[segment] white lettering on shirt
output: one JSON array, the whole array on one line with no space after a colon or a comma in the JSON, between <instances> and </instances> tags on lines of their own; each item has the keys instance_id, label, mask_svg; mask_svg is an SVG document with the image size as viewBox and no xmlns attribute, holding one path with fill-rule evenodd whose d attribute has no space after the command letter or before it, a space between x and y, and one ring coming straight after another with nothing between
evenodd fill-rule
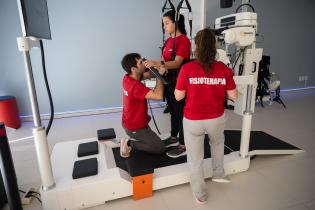
<instances>
[{"instance_id":1,"label":"white lettering on shirt","mask_svg":"<svg viewBox=\"0 0 315 210\"><path fill-rule=\"evenodd\" d=\"M211 78L202 77L198 78L189 78L189 83L195 85L199 84L214 85L226 85L226 79L224 78Z\"/></svg>"},{"instance_id":2,"label":"white lettering on shirt","mask_svg":"<svg viewBox=\"0 0 315 210\"><path fill-rule=\"evenodd\" d=\"M123 92L125 96L128 96L128 92L124 89L123 88Z\"/></svg>"}]
</instances>

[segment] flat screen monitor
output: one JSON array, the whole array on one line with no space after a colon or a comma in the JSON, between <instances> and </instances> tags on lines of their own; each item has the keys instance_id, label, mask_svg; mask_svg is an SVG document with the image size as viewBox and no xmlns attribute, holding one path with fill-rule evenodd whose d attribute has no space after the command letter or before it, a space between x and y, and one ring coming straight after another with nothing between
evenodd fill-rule
<instances>
[{"instance_id":1,"label":"flat screen monitor","mask_svg":"<svg viewBox=\"0 0 315 210\"><path fill-rule=\"evenodd\" d=\"M233 0L220 0L220 7L223 8L228 8L232 7L233 3Z\"/></svg>"},{"instance_id":2,"label":"flat screen monitor","mask_svg":"<svg viewBox=\"0 0 315 210\"><path fill-rule=\"evenodd\" d=\"M41 39L46 39L50 40L51 36L49 20L47 4L47 0L17 0L19 9L20 19L22 27L23 36L30 36L35 37Z\"/></svg>"}]
</instances>

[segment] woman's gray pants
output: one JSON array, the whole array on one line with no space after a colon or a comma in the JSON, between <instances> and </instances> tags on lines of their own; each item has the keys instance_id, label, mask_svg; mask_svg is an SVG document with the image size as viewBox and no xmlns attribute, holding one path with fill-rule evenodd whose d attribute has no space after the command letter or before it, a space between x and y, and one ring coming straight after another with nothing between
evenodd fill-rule
<instances>
[{"instance_id":1,"label":"woman's gray pants","mask_svg":"<svg viewBox=\"0 0 315 210\"><path fill-rule=\"evenodd\" d=\"M219 117L214 119L202 120L191 120L184 118L183 120L184 134L187 156L187 160L189 168L190 174L190 182L192 190L196 197L201 198L207 196L207 190L206 185L204 179L203 163L204 157L204 143L205 133L206 131L210 139L211 153L212 161L213 177L224 177L225 175L223 164L224 158L224 139L225 141L224 133L226 118L224 113L223 115Z\"/></svg>"}]
</instances>

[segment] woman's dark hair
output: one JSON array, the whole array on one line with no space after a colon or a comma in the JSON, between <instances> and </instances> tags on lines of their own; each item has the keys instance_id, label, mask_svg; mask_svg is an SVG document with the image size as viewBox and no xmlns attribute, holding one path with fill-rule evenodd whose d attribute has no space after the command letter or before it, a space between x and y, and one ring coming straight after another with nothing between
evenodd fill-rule
<instances>
[{"instance_id":1,"label":"woman's dark hair","mask_svg":"<svg viewBox=\"0 0 315 210\"><path fill-rule=\"evenodd\" d=\"M141 57L141 55L137 53L128 53L130 54L126 54L123 58L121 62L121 64L123 68L128 74L129 76L131 72L131 70L132 67L137 67L137 60L135 59L140 59Z\"/></svg>"},{"instance_id":2,"label":"woman's dark hair","mask_svg":"<svg viewBox=\"0 0 315 210\"><path fill-rule=\"evenodd\" d=\"M185 27L185 19L183 15L181 14L180 13L177 25L178 30L183 34L187 35L187 33ZM170 10L165 13L164 13L163 17L168 17L174 24L175 22L175 17L176 13L175 10Z\"/></svg>"},{"instance_id":3,"label":"woman's dark hair","mask_svg":"<svg viewBox=\"0 0 315 210\"><path fill-rule=\"evenodd\" d=\"M206 72L210 72L212 64L215 59L216 53L216 41L215 36L212 30L208 28L201 30L196 34L195 41L196 47L195 51L195 55L197 59L198 62L202 65Z\"/></svg>"}]
</instances>

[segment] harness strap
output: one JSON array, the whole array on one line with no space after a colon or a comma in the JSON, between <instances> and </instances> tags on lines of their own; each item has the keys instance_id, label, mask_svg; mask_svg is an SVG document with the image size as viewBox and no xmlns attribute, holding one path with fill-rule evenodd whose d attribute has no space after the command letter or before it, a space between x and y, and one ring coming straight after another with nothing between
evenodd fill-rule
<instances>
[{"instance_id":1,"label":"harness strap","mask_svg":"<svg viewBox=\"0 0 315 210\"><path fill-rule=\"evenodd\" d=\"M192 9L190 4L188 0L183 0L181 0L178 5L177 8L175 15L175 31L173 44L172 51L172 57L171 55L172 60L175 60L176 54L176 32L178 27L178 23L180 15L181 8L182 9L188 9L189 13L188 20L189 20L190 30L190 40L192 43ZM184 1L185 1L187 7L183 7L183 5Z\"/></svg>"}]
</instances>

